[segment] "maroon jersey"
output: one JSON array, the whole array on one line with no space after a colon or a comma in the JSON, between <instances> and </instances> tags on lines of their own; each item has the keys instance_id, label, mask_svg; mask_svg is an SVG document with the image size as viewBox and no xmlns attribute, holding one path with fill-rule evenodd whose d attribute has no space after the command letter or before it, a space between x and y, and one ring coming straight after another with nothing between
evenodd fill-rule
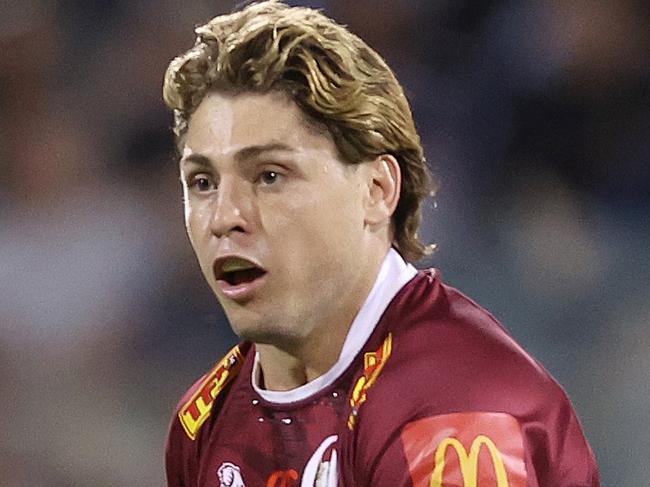
<instances>
[{"instance_id":1,"label":"maroon jersey","mask_svg":"<svg viewBox=\"0 0 650 487\"><path fill-rule=\"evenodd\" d=\"M568 398L557 382L506 333L491 315L456 290L443 284L435 271L412 272L410 281L392 294L368 332L349 361L343 361L297 394L265 391L257 385L259 373L254 345L245 342L238 346L187 392L180 402L171 425L166 454L168 485L175 487L335 486L500 487L575 487L599 485L598 467ZM402 266L401 276L409 275Z\"/></svg>"}]
</instances>

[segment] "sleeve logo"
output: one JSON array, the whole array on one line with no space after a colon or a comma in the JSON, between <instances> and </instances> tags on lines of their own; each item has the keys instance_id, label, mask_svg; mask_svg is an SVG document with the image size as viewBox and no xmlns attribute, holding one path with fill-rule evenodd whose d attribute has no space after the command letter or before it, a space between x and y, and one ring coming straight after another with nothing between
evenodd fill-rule
<instances>
[{"instance_id":1,"label":"sleeve logo","mask_svg":"<svg viewBox=\"0 0 650 487\"><path fill-rule=\"evenodd\" d=\"M473 412L449 414L425 418L409 423L402 431L401 438L414 487L527 487L523 440L519 424L516 419L506 413Z\"/></svg>"},{"instance_id":2,"label":"sleeve logo","mask_svg":"<svg viewBox=\"0 0 650 487\"><path fill-rule=\"evenodd\" d=\"M482 435L478 435L472 442L469 453L465 449L461 442L455 438L446 438L437 448L435 454L435 464L430 483L430 487L443 487L443 479L445 468L445 458L447 450L450 447L455 450L460 466L461 473L465 486L474 487L478 486L478 460L481 447L486 446L491 456L492 463L495 471L497 487L509 487L507 475L501 454L489 437Z\"/></svg>"},{"instance_id":3,"label":"sleeve logo","mask_svg":"<svg viewBox=\"0 0 650 487\"><path fill-rule=\"evenodd\" d=\"M199 429L209 416L211 412L213 402L217 396L223 389L238 373L243 363L243 356L238 346L236 346L229 352L205 378L199 385L196 392L187 403L183 406L178 414L180 422L189 438L195 440Z\"/></svg>"}]
</instances>

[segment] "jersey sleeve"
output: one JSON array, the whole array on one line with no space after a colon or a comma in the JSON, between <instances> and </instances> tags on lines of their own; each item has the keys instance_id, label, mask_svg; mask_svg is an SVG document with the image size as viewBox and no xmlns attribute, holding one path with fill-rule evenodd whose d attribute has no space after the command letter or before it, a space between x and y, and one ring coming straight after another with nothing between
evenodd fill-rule
<instances>
[{"instance_id":1,"label":"jersey sleeve","mask_svg":"<svg viewBox=\"0 0 650 487\"><path fill-rule=\"evenodd\" d=\"M592 452L584 438L578 422L569 405L569 409L561 410L549 425L539 421L523 422L504 412L459 412L421 417L400 425L393 431L381 431L380 427L365 443L360 464L367 466L357 478L368 479L364 484L370 486L437 487L474 487L484 485L503 487L599 487L598 469Z\"/></svg>"},{"instance_id":2,"label":"jersey sleeve","mask_svg":"<svg viewBox=\"0 0 650 487\"><path fill-rule=\"evenodd\" d=\"M197 403L197 393L200 398L200 392L207 379L211 376L209 372L203 376L187 390L176 407L169 427L165 452L165 467L168 487L184 487L197 485L199 454L199 443L196 437L197 432L193 427L196 423L190 421L192 416L187 414L194 411L195 417L200 418L199 412L195 404L203 406L203 402Z\"/></svg>"},{"instance_id":3,"label":"jersey sleeve","mask_svg":"<svg viewBox=\"0 0 650 487\"><path fill-rule=\"evenodd\" d=\"M197 457L194 451L195 444L189 441L177 415L175 414L170 425L165 452L165 464L167 483L167 487L185 487L196 484L195 476L197 470L196 465Z\"/></svg>"},{"instance_id":4,"label":"jersey sleeve","mask_svg":"<svg viewBox=\"0 0 650 487\"><path fill-rule=\"evenodd\" d=\"M392 333L390 354L382 355L380 375L368 384L355 416L352 463L357 485L420 487L600 487L597 465L569 399L557 381L517 343L489 313L454 289L424 278L414 284L411 294L406 295L388 310L383 321L388 332Z\"/></svg>"},{"instance_id":5,"label":"jersey sleeve","mask_svg":"<svg viewBox=\"0 0 650 487\"><path fill-rule=\"evenodd\" d=\"M196 486L199 474L201 446L205 428L217 416L231 382L237 377L244 361L246 351L251 347L247 344L241 344L234 347L207 373L191 386L181 399L175 410L168 433L165 457L166 472L168 487Z\"/></svg>"},{"instance_id":6,"label":"jersey sleeve","mask_svg":"<svg viewBox=\"0 0 650 487\"><path fill-rule=\"evenodd\" d=\"M555 407L551 408L548 415L541 421L528 421L523 424L523 431L527 449L527 462L529 469L530 484L536 486L583 487L600 487L599 472L595 456L584 435L581 425L569 400L562 391L563 398Z\"/></svg>"}]
</instances>

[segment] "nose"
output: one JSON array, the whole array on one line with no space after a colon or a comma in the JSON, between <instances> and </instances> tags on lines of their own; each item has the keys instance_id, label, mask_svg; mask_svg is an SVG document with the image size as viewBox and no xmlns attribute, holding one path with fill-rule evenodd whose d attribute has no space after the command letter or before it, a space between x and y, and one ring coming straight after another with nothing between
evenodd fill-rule
<instances>
[{"instance_id":1,"label":"nose","mask_svg":"<svg viewBox=\"0 0 650 487\"><path fill-rule=\"evenodd\" d=\"M244 187L233 179L227 178L223 178L220 182L217 194L217 198L213 206L210 222L210 230L218 238L224 237L234 232L246 233L248 230L248 222L246 216L250 199L246 196Z\"/></svg>"}]
</instances>

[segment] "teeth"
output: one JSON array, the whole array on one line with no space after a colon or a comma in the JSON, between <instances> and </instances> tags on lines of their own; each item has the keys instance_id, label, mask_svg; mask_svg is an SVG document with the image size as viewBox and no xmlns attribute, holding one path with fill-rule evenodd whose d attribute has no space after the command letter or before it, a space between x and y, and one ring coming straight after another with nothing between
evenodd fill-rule
<instances>
[{"instance_id":1,"label":"teeth","mask_svg":"<svg viewBox=\"0 0 650 487\"><path fill-rule=\"evenodd\" d=\"M222 272L226 273L243 270L254 268L257 267L249 261L239 258L230 258L224 262L222 268Z\"/></svg>"}]
</instances>

